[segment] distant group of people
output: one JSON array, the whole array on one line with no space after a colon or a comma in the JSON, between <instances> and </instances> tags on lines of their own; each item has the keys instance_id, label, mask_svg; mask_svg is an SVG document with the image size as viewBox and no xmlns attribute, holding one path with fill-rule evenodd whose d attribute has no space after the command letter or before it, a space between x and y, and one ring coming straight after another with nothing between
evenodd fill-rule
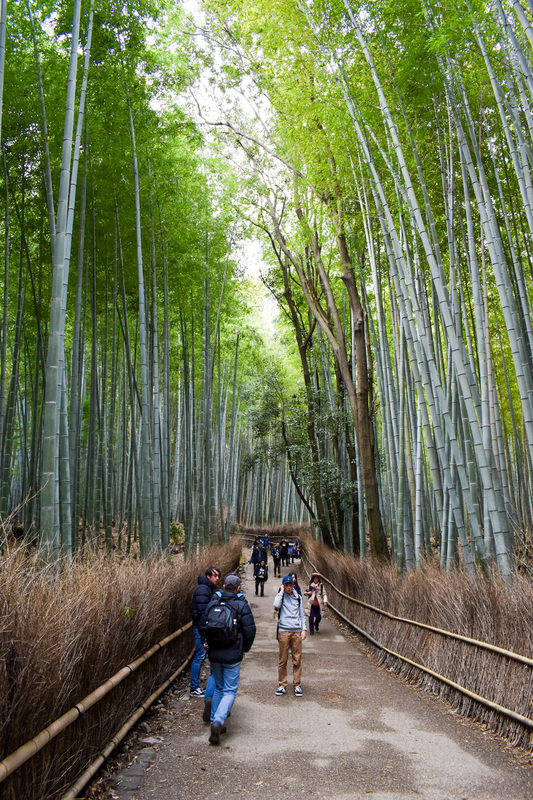
<instances>
[{"instance_id":1,"label":"distant group of people","mask_svg":"<svg viewBox=\"0 0 533 800\"><path fill-rule=\"evenodd\" d=\"M254 577L256 577L256 570L260 567L262 562L264 567L268 567L268 561L269 545L274 567L274 577L281 577L281 566L287 567L293 564L296 560L301 560L301 545L299 540L291 541L283 539L278 543L274 542L270 545L269 535L261 537L256 537L252 545L251 555L249 563L254 564Z\"/></svg>"},{"instance_id":2,"label":"distant group of people","mask_svg":"<svg viewBox=\"0 0 533 800\"><path fill-rule=\"evenodd\" d=\"M253 573L255 581L255 594L264 596L264 588L265 584L268 579L268 563L269 545L274 567L274 577L281 577L281 566L290 566L297 559L301 559L301 545L299 540L293 541L282 540L278 543L274 542L270 545L269 535L265 535L262 537L256 537L252 545L251 554L249 563L253 564Z\"/></svg>"},{"instance_id":3,"label":"distant group of people","mask_svg":"<svg viewBox=\"0 0 533 800\"><path fill-rule=\"evenodd\" d=\"M211 725L209 742L214 745L219 744L238 689L241 663L245 653L249 651L255 639L256 627L251 609L241 589L241 577L232 573L226 576L221 590L216 588L222 573L213 565L199 576L190 605L195 641L195 653L191 667L190 696L204 698L203 721ZM311 575L309 587L302 592L295 572L285 575L274 599L274 615L277 619L277 635L279 652L277 697L287 693L287 666L290 651L292 660L294 695L301 698L302 644L307 635L309 618L309 634L313 635L319 631L323 608L327 607L327 597L319 572ZM250 561L254 566L255 593L264 596L264 586L268 578L268 537L254 541ZM199 684L200 670L207 653L209 657L210 673L205 690ZM276 563L273 551L279 547L274 544L271 551L274 561L274 576L276 576Z\"/></svg>"}]
</instances>

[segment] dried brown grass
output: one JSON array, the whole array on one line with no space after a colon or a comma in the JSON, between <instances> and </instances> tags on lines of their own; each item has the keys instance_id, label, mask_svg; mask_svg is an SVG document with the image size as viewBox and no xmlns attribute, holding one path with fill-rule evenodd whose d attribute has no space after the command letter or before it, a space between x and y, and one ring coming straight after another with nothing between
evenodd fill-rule
<instances>
[{"instance_id":1,"label":"dried brown grass","mask_svg":"<svg viewBox=\"0 0 533 800\"><path fill-rule=\"evenodd\" d=\"M235 529L238 533L244 535L247 540L252 540L256 537L261 537L268 533L271 543L273 541L279 542L284 539L290 540L299 539L303 537L311 538L311 528L309 524L289 523L284 523L272 527L250 526L237 526Z\"/></svg>"},{"instance_id":2,"label":"dried brown grass","mask_svg":"<svg viewBox=\"0 0 533 800\"><path fill-rule=\"evenodd\" d=\"M495 576L470 576L460 571L445 573L433 567L399 576L392 566L370 560L358 560L345 554L334 552L309 538L305 540L306 554L319 571L344 593L398 616L411 619L495 645L533 658L533 586L527 578L519 575L512 586L505 585ZM328 598L342 613L386 647L441 674L477 694L527 717L533 719L533 669L471 645L397 621L392 620L344 599L328 586ZM533 751L533 731L491 710L417 669L374 647L364 640L381 664L448 702L460 713L481 722L514 745Z\"/></svg>"},{"instance_id":3,"label":"dried brown grass","mask_svg":"<svg viewBox=\"0 0 533 800\"><path fill-rule=\"evenodd\" d=\"M189 621L189 604L198 574L213 562L225 574L238 567L242 542L235 540L228 545L204 550L199 557L172 563L162 560L145 563L138 560L119 560L96 555L66 568L59 575L51 569L43 569L36 555L28 559L21 548L10 555L0 565L0 759L12 752L65 712L121 668L134 660L160 640ZM111 738L127 718L189 655L193 646L193 636L190 630L143 665L117 688L0 785L0 799L42 800L59 796Z\"/></svg>"}]
</instances>

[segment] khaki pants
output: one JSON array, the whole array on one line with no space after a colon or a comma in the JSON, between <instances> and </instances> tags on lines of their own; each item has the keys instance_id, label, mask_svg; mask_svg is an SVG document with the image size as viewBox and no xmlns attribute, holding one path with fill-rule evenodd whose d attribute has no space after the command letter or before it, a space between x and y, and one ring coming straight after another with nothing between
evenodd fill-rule
<instances>
[{"instance_id":1,"label":"khaki pants","mask_svg":"<svg viewBox=\"0 0 533 800\"><path fill-rule=\"evenodd\" d=\"M301 667L302 645L301 631L293 632L280 630L278 638L279 650L278 681L281 686L287 687L287 667L289 647L292 655L293 675L293 680L294 686L300 685L301 681Z\"/></svg>"}]
</instances>

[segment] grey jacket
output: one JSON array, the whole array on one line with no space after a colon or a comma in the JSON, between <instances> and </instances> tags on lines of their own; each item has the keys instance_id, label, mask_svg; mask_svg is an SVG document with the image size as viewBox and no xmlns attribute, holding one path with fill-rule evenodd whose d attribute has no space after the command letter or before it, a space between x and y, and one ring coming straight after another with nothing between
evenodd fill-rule
<instances>
[{"instance_id":1,"label":"grey jacket","mask_svg":"<svg viewBox=\"0 0 533 800\"><path fill-rule=\"evenodd\" d=\"M307 630L307 620L303 606L302 598L298 594L294 593L291 595L287 594L282 587L278 592L274 600L274 609L279 611L279 629L289 631L300 631Z\"/></svg>"}]
</instances>

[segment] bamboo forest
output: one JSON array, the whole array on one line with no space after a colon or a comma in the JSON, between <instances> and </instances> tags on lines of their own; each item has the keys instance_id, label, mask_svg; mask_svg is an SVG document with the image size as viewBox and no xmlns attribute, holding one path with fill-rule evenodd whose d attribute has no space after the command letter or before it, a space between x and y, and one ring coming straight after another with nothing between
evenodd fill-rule
<instances>
[{"instance_id":1,"label":"bamboo forest","mask_svg":"<svg viewBox=\"0 0 533 800\"><path fill-rule=\"evenodd\" d=\"M529 0L371 0L205 0L204 5L166 0L2 0L0 40L2 308L0 336L0 510L2 549L13 540L40 547L45 561L68 561L87 548L159 556L181 535L187 553L229 538L231 527L305 522L328 547L392 562L400 573L432 562L444 570L496 572L506 582L531 567L533 507L533 6Z\"/></svg>"},{"instance_id":2,"label":"bamboo forest","mask_svg":"<svg viewBox=\"0 0 533 800\"><path fill-rule=\"evenodd\" d=\"M519 800L531 795L533 752L533 0L0 0L0 800L187 800L192 796L284 800L312 791L316 800L366 797ZM154 787L120 794L113 776L125 762ZM224 608L225 636L210 647L207 618L214 604ZM244 659L242 689L229 721Z\"/></svg>"}]
</instances>

